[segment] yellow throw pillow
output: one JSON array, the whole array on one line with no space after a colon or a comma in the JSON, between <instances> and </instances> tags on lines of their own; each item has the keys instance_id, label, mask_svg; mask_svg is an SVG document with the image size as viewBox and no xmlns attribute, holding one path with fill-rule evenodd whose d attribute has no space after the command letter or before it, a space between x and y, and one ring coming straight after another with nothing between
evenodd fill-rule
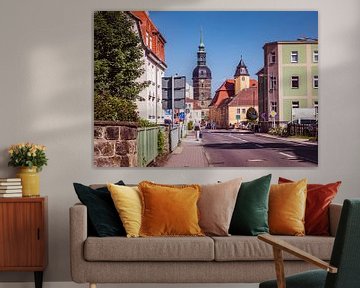
<instances>
[{"instance_id":1,"label":"yellow throw pillow","mask_svg":"<svg viewBox=\"0 0 360 288\"><path fill-rule=\"evenodd\" d=\"M141 213L142 209L140 192L138 188L136 187L121 186L112 184L108 184L107 187L110 192L116 208L127 234L127 237L139 237L139 232L141 225Z\"/></svg>"},{"instance_id":2,"label":"yellow throw pillow","mask_svg":"<svg viewBox=\"0 0 360 288\"><path fill-rule=\"evenodd\" d=\"M269 228L271 234L289 235L302 236L305 234L305 230L304 223L306 203L307 191L307 179L303 179L297 182L273 185L271 185L269 197Z\"/></svg>"},{"instance_id":3,"label":"yellow throw pillow","mask_svg":"<svg viewBox=\"0 0 360 288\"><path fill-rule=\"evenodd\" d=\"M204 236L198 223L199 221L197 204L200 194L200 185L189 185L177 186L156 184L151 182L144 181L139 184L139 189L141 192L143 212L142 213L142 223L139 236Z\"/></svg>"}]
</instances>

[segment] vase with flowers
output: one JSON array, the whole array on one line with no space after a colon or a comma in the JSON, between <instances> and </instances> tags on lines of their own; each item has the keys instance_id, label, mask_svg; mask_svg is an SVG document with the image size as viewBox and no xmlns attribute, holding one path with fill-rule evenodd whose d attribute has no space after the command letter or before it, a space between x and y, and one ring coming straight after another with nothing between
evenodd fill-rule
<instances>
[{"instance_id":1,"label":"vase with flowers","mask_svg":"<svg viewBox=\"0 0 360 288\"><path fill-rule=\"evenodd\" d=\"M23 197L35 197L40 195L39 174L38 174L42 169L43 166L47 165L48 160L45 153L46 147L42 145L39 145L31 143L19 143L21 144L16 144L9 147L8 152L10 156L10 160L8 163L9 166L20 167L16 176L21 178L22 186L22 191Z\"/></svg>"}]
</instances>

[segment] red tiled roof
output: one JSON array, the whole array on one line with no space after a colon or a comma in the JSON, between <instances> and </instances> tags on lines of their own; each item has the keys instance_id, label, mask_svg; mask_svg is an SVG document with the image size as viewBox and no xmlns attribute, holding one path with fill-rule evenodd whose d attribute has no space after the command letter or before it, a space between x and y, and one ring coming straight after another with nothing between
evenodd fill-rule
<instances>
[{"instance_id":1,"label":"red tiled roof","mask_svg":"<svg viewBox=\"0 0 360 288\"><path fill-rule=\"evenodd\" d=\"M221 104L223 100L224 100L232 96L233 96L235 88L234 87L234 79L226 79L221 86L216 90L215 95L211 102L209 106L217 106Z\"/></svg>"},{"instance_id":2,"label":"red tiled roof","mask_svg":"<svg viewBox=\"0 0 360 288\"><path fill-rule=\"evenodd\" d=\"M166 41L150 18L148 13L145 11L130 11L129 13L135 17L139 22L139 32L141 36L144 46L148 49L160 60L165 64L165 45ZM152 38L151 47L146 46L147 42L150 46L150 41L146 39L147 35Z\"/></svg>"},{"instance_id":3,"label":"red tiled roof","mask_svg":"<svg viewBox=\"0 0 360 288\"><path fill-rule=\"evenodd\" d=\"M258 85L258 81L254 79L250 79L250 84L249 82L250 86L251 87L257 87Z\"/></svg>"},{"instance_id":4,"label":"red tiled roof","mask_svg":"<svg viewBox=\"0 0 360 288\"><path fill-rule=\"evenodd\" d=\"M239 92L232 100L228 105L229 106L257 106L258 104L258 91L257 87L251 87L240 91Z\"/></svg>"}]
</instances>

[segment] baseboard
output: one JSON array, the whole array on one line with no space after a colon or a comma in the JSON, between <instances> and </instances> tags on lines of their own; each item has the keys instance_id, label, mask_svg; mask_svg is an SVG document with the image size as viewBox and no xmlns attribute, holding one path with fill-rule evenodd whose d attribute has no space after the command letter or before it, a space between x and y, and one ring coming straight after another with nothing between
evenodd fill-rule
<instances>
[{"instance_id":1,"label":"baseboard","mask_svg":"<svg viewBox=\"0 0 360 288\"><path fill-rule=\"evenodd\" d=\"M221 284L217 283L211 284L204 283L202 284L98 284L96 288L158 288L258 288L258 284L255 283L251 284ZM87 288L90 286L87 284L78 284L71 282L44 282L43 288ZM0 288L34 288L34 283L28 282L23 282L19 283L13 282L0 282Z\"/></svg>"}]
</instances>

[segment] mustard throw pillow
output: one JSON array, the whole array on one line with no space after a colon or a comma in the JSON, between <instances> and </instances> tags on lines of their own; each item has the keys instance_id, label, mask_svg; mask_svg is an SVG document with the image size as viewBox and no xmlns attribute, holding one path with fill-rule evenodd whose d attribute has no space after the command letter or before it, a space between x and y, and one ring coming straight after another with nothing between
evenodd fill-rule
<instances>
[{"instance_id":1,"label":"mustard throw pillow","mask_svg":"<svg viewBox=\"0 0 360 288\"><path fill-rule=\"evenodd\" d=\"M307 179L303 179L297 182L273 185L271 185L269 197L269 228L271 234L289 235L302 236L305 234L305 230L304 223L306 203L307 191Z\"/></svg>"},{"instance_id":2,"label":"mustard throw pillow","mask_svg":"<svg viewBox=\"0 0 360 288\"><path fill-rule=\"evenodd\" d=\"M202 236L203 234L198 223L199 220L198 215L197 202L200 195L200 189L199 185L189 185L177 186L156 184L151 182L144 181L139 184L139 189L141 192L143 212L142 213L142 222L140 232L140 236Z\"/></svg>"},{"instance_id":3,"label":"mustard throw pillow","mask_svg":"<svg viewBox=\"0 0 360 288\"><path fill-rule=\"evenodd\" d=\"M108 184L107 186L113 200L116 208L124 227L126 231L127 237L139 237L139 232L141 225L141 213L142 209L140 192L138 188L136 187L121 186L112 184Z\"/></svg>"}]
</instances>

